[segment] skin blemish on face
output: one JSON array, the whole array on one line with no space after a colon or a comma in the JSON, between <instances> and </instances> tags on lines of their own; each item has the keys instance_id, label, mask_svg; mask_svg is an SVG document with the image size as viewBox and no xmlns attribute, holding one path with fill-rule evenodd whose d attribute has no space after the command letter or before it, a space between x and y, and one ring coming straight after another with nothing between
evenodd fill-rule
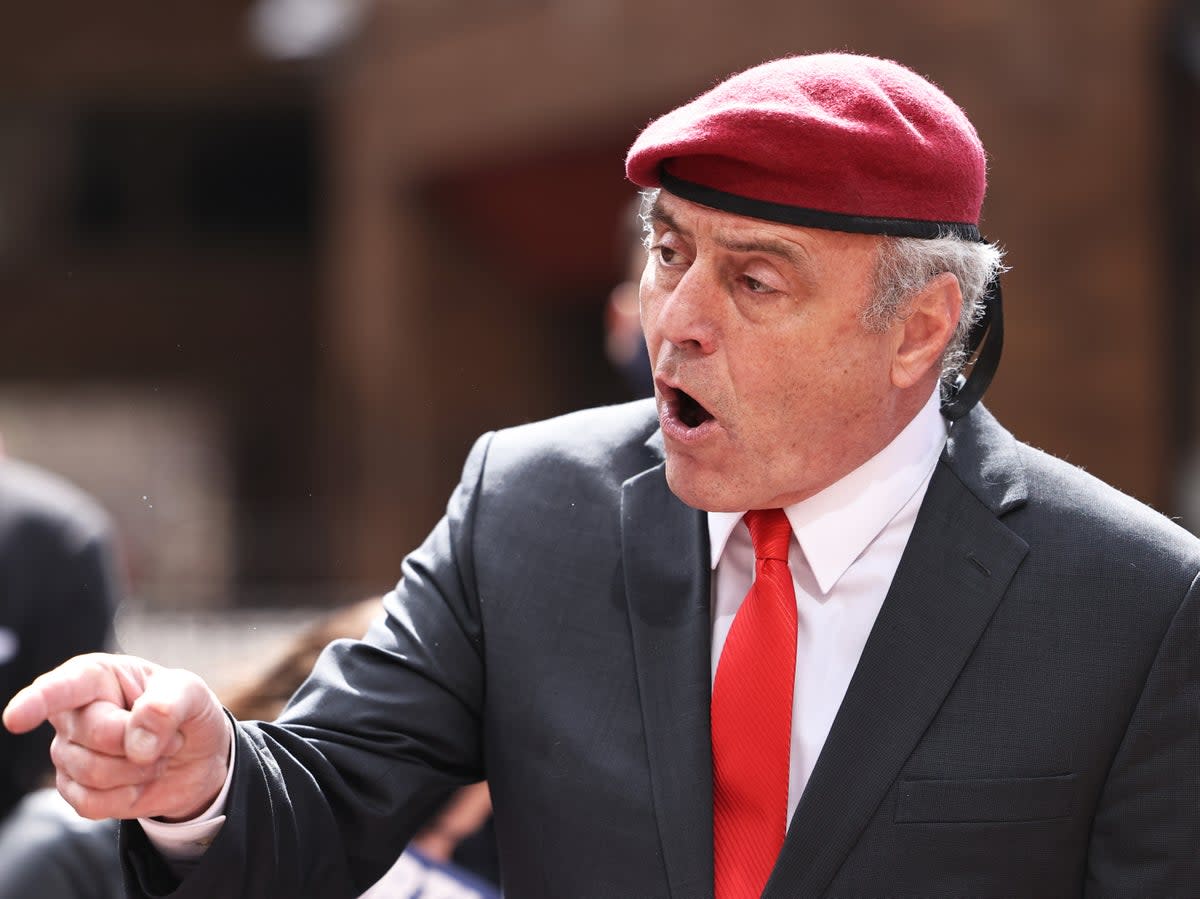
<instances>
[{"instance_id":1,"label":"skin blemish on face","mask_svg":"<svg viewBox=\"0 0 1200 899\"><path fill-rule=\"evenodd\" d=\"M860 313L872 295L879 237L772 223L705 207L662 192L649 212L655 247L641 284L640 307L655 380L670 488L689 505L712 511L735 511L786 505L804 499L848 473L887 444L928 398L937 383L934 369L901 390L891 379L897 343L889 333L875 333L864 324Z\"/></svg>"}]
</instances>

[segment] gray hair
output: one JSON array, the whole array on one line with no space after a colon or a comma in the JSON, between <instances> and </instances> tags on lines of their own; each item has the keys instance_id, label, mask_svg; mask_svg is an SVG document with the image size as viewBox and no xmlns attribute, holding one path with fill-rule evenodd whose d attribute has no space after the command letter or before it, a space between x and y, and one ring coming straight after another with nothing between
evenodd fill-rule
<instances>
[{"instance_id":1,"label":"gray hair","mask_svg":"<svg viewBox=\"0 0 1200 899\"><path fill-rule=\"evenodd\" d=\"M983 316L985 293L990 282L1004 270L1002 249L996 244L970 241L946 232L933 239L890 237L881 238L877 253L872 297L863 309L862 321L870 331L883 331L905 314L910 300L937 275L948 272L957 278L963 298L959 323L943 354L941 379L944 389L952 384L967 360L966 343L969 330Z\"/></svg>"},{"instance_id":2,"label":"gray hair","mask_svg":"<svg viewBox=\"0 0 1200 899\"><path fill-rule=\"evenodd\" d=\"M636 214L636 219L640 226L643 247L649 252L653 238L653 225L651 213L661 192L661 188L646 188L639 191L640 200Z\"/></svg>"}]
</instances>

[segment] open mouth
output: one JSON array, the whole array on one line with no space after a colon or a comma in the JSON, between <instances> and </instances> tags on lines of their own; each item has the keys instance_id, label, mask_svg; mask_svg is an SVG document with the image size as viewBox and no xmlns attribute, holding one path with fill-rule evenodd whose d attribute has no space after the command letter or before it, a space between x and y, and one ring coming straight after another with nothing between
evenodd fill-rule
<instances>
[{"instance_id":1,"label":"open mouth","mask_svg":"<svg viewBox=\"0 0 1200 899\"><path fill-rule=\"evenodd\" d=\"M677 419L689 428L696 428L708 421L713 419L713 415L703 406L691 396L684 391L676 389L674 393L673 402Z\"/></svg>"}]
</instances>

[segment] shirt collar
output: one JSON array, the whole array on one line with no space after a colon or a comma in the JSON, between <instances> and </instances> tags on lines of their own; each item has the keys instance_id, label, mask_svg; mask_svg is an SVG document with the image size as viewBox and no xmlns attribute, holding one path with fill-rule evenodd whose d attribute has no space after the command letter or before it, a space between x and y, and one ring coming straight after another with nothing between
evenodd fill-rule
<instances>
[{"instance_id":1,"label":"shirt collar","mask_svg":"<svg viewBox=\"0 0 1200 899\"><path fill-rule=\"evenodd\" d=\"M868 546L900 511L928 478L946 442L947 426L939 411L940 393L935 389L926 404L901 432L881 451L841 479L813 496L784 508L795 536L822 592L827 593ZM711 566L715 569L733 532L745 512L708 512L707 517L711 551Z\"/></svg>"}]
</instances>

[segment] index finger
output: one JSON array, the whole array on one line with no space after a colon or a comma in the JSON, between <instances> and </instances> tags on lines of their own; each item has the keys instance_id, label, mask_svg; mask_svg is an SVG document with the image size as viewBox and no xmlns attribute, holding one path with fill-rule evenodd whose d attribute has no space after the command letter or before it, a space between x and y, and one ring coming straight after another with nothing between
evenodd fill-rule
<instances>
[{"instance_id":1,"label":"index finger","mask_svg":"<svg viewBox=\"0 0 1200 899\"><path fill-rule=\"evenodd\" d=\"M14 696L3 712L3 724L12 732L18 734L28 732L55 715L80 708L100 699L109 701L122 707L127 707L126 699L110 657L102 654L89 654L71 659L51 671L40 676Z\"/></svg>"}]
</instances>

